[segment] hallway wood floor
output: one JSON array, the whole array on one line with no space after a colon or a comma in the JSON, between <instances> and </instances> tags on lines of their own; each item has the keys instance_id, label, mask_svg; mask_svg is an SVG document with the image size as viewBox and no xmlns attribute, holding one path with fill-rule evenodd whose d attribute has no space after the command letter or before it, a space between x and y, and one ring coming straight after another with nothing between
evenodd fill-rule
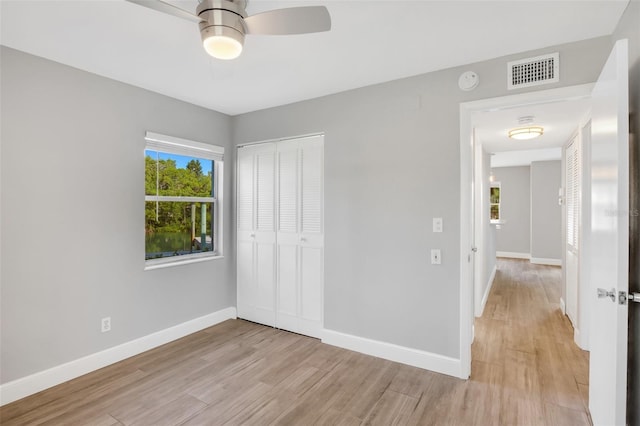
<instances>
[{"instance_id":1,"label":"hallway wood floor","mask_svg":"<svg viewBox=\"0 0 640 426\"><path fill-rule=\"evenodd\" d=\"M497 276L483 316L476 321L476 340L473 346L472 379L465 381L322 344L317 340L239 320L231 320L0 408L0 424L5 425L220 425L224 424L355 425L588 425L587 401L588 355L573 344L571 326L558 310L560 268L531 265L525 261L499 260Z\"/></svg>"}]
</instances>

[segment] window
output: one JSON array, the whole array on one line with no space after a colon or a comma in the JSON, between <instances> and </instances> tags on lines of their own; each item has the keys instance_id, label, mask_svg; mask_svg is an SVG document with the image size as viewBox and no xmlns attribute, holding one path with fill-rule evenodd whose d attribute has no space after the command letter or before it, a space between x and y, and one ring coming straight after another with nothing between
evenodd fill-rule
<instances>
[{"instance_id":1,"label":"window","mask_svg":"<svg viewBox=\"0 0 640 426\"><path fill-rule=\"evenodd\" d=\"M491 183L490 190L490 217L491 221L499 221L501 217L500 207L501 189L499 182Z\"/></svg>"},{"instance_id":2,"label":"window","mask_svg":"<svg viewBox=\"0 0 640 426\"><path fill-rule=\"evenodd\" d=\"M178 262L200 260L222 255L222 200L223 158L224 148L163 135L147 132L145 151L145 259L147 266L162 265Z\"/></svg>"}]
</instances>

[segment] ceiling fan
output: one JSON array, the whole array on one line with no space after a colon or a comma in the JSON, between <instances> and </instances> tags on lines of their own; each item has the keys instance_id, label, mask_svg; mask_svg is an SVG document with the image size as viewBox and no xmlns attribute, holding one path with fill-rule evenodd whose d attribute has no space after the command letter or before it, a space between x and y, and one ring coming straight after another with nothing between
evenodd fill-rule
<instances>
[{"instance_id":1,"label":"ceiling fan","mask_svg":"<svg viewBox=\"0 0 640 426\"><path fill-rule=\"evenodd\" d=\"M247 0L201 0L194 14L161 0L127 0L127 1L200 24L199 25L205 51L214 57L221 59L235 59L241 54L246 34L253 35L286 35L311 33L327 31L331 29L331 19L326 6L309 6L278 9L264 12L249 16L246 12Z\"/></svg>"}]
</instances>

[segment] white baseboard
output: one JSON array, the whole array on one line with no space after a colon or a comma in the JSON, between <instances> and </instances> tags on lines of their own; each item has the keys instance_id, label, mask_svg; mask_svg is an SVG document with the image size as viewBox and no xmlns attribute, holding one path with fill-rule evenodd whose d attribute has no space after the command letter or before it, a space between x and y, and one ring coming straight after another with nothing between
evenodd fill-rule
<instances>
[{"instance_id":1,"label":"white baseboard","mask_svg":"<svg viewBox=\"0 0 640 426\"><path fill-rule=\"evenodd\" d=\"M579 348L586 351L589 351L588 343L585 335L581 333L579 329L575 327L574 328L574 341Z\"/></svg>"},{"instance_id":2,"label":"white baseboard","mask_svg":"<svg viewBox=\"0 0 640 426\"><path fill-rule=\"evenodd\" d=\"M566 306L565 302L561 296L560 301L560 305L561 311L563 315L566 315Z\"/></svg>"},{"instance_id":3,"label":"white baseboard","mask_svg":"<svg viewBox=\"0 0 640 426\"><path fill-rule=\"evenodd\" d=\"M87 356L4 384L0 385L0 406L4 405L104 367L162 345L227 320L236 318L236 307L230 307L180 324Z\"/></svg>"},{"instance_id":4,"label":"white baseboard","mask_svg":"<svg viewBox=\"0 0 640 426\"><path fill-rule=\"evenodd\" d=\"M533 258L533 256L530 260L531 263L536 264L555 266L562 266L562 260L560 259L546 258Z\"/></svg>"},{"instance_id":5,"label":"white baseboard","mask_svg":"<svg viewBox=\"0 0 640 426\"><path fill-rule=\"evenodd\" d=\"M458 359L406 347L347 334L331 330L325 329L323 332L322 342L331 345L377 357L456 377L466 379L462 374L461 361Z\"/></svg>"},{"instance_id":6,"label":"white baseboard","mask_svg":"<svg viewBox=\"0 0 640 426\"><path fill-rule=\"evenodd\" d=\"M513 258L521 259L525 259L529 260L531 257L530 253L511 252L497 251L496 253L496 257Z\"/></svg>"},{"instance_id":7,"label":"white baseboard","mask_svg":"<svg viewBox=\"0 0 640 426\"><path fill-rule=\"evenodd\" d=\"M480 317L481 317L484 311L486 303L488 299L490 292L492 288L495 277L497 270L497 265L494 265L493 269L488 280L487 286L481 302L480 312L475 316Z\"/></svg>"}]
</instances>

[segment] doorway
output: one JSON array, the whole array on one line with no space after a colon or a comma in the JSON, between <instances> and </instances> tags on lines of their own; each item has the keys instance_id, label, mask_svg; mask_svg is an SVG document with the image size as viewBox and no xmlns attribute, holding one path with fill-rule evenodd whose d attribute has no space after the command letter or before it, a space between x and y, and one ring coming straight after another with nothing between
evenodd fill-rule
<instances>
[{"instance_id":1,"label":"doorway","mask_svg":"<svg viewBox=\"0 0 640 426\"><path fill-rule=\"evenodd\" d=\"M494 365L507 382L510 371L528 379L518 384L516 388L539 396L533 405L540 414L550 409L544 398L556 398L558 409L576 416L588 425L588 354L574 345L574 329L578 330L578 316L565 317L567 296L566 275L567 221L566 200L566 148L577 139L588 120L592 85L581 86L512 96L473 103L461 106L462 128L466 121L471 138L469 146L461 148L463 155L468 154L472 196L470 209L473 214L469 245L476 248L476 254L461 264L474 279L474 285L469 289L475 317L483 317L476 321L473 355L468 353L474 370L473 378L488 364ZM524 127L528 124L542 124L546 132L545 137L527 142L511 140L505 136L510 128ZM573 307L578 305L576 279L575 296L571 298Z\"/></svg>"},{"instance_id":2,"label":"doorway","mask_svg":"<svg viewBox=\"0 0 640 426\"><path fill-rule=\"evenodd\" d=\"M623 39L616 42L592 90L583 85L460 104L461 182L461 212L469 212L468 216L462 215L460 231L461 323L461 377L471 374L471 345L473 333L473 272L475 245L473 202L474 185L473 164L473 149L475 142L472 117L475 112L494 110L578 98L592 97L590 157L591 228L586 233L589 238L590 256L585 262L594 288L588 288L590 326L589 407L595 424L624 424L627 392L627 328L628 306L629 184L628 180L629 162L628 41ZM595 283L611 283L609 288L595 288Z\"/></svg>"},{"instance_id":3,"label":"doorway","mask_svg":"<svg viewBox=\"0 0 640 426\"><path fill-rule=\"evenodd\" d=\"M476 285L461 285L461 324L467 325L461 329L461 342L471 342L474 334L473 325L473 314L479 316L487 299L494 274L487 252L491 249L491 231L487 232L490 215L489 185L490 165L487 160L489 153L483 146L489 138L476 128L479 117L503 122L502 128L516 127L517 123L505 122L507 116L513 116L512 121L526 110L538 110L545 106L565 111L568 102L586 102L590 97L593 84L583 85L528 93L464 103L460 105L461 128L461 213L462 217L460 239L461 247L469 247L469 251L461 250L460 269L461 283L475 282ZM471 347L461 344L462 376L471 376ZM536 151L537 155L543 151L539 145L518 144L520 150L504 155L519 156L534 155L530 151ZM557 153L557 160L562 157L562 145L567 143L572 133L563 135L564 142L542 148L554 148ZM531 241L525 243L529 248L524 254L531 258ZM545 262L556 259L534 257L534 260ZM578 128L579 122L576 118L572 124L574 129ZM562 254L559 264L564 264L564 254ZM493 223L491 227L499 227L501 223ZM564 196L558 193L555 200ZM470 211L474 213L466 221ZM549 160L541 157L537 160ZM471 185L463 184L470 181ZM476 250L475 255L471 248ZM564 275L562 281L564 287Z\"/></svg>"}]
</instances>

